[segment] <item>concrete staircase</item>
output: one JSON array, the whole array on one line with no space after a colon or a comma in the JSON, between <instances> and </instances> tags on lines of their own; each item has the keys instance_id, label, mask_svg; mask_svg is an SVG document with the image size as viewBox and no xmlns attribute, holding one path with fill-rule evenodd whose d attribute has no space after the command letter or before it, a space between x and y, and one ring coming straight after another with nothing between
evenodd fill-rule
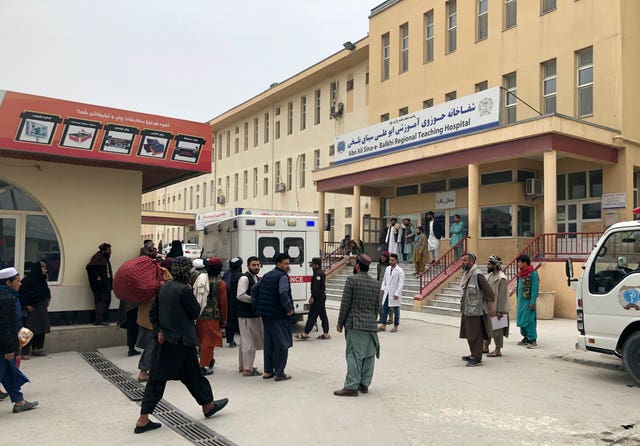
<instances>
[{"instance_id":1,"label":"concrete staircase","mask_svg":"<svg viewBox=\"0 0 640 446\"><path fill-rule=\"evenodd\" d=\"M428 313L455 316L459 316L460 312L461 295L460 286L459 287L463 272L459 271L451 278L437 291L433 297L423 304L421 311ZM486 266L482 265L478 265L478 267L482 273L487 273Z\"/></svg>"}]
</instances>

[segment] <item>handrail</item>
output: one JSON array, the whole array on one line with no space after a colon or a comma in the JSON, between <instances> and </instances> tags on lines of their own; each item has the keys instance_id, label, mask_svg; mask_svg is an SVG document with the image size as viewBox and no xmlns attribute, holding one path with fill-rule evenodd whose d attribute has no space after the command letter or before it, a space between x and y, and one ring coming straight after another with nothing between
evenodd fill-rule
<instances>
[{"instance_id":1,"label":"handrail","mask_svg":"<svg viewBox=\"0 0 640 446\"><path fill-rule=\"evenodd\" d=\"M334 265L341 262L345 255L344 248L341 242L324 242L324 254L322 257L322 270L326 272L333 269Z\"/></svg>"},{"instance_id":2,"label":"handrail","mask_svg":"<svg viewBox=\"0 0 640 446\"><path fill-rule=\"evenodd\" d=\"M462 247L462 254L467 253L467 241L470 237L465 237L455 244L438 259L436 261L431 263L420 273L418 277L420 281L420 293L433 281L440 276L447 273L450 267L455 264L458 259L455 255L455 251L457 247Z\"/></svg>"}]
</instances>

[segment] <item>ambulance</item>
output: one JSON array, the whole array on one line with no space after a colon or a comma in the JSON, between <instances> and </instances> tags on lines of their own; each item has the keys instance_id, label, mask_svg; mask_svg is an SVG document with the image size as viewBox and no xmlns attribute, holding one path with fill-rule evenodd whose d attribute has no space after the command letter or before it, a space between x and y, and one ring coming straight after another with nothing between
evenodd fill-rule
<instances>
[{"instance_id":1,"label":"ambulance","mask_svg":"<svg viewBox=\"0 0 640 446\"><path fill-rule=\"evenodd\" d=\"M224 219L205 226L203 240L203 258L214 256L222 258L223 264L228 265L229 258L238 257L243 258L243 270L246 271L247 257L257 256L261 264L260 277L275 268L275 256L279 253L287 253L291 258L289 275L296 319L302 321L302 316L309 311L310 284L313 272L308 262L314 257L318 257L320 252L319 246L318 219L315 214L303 215L266 215L244 214Z\"/></svg>"},{"instance_id":2,"label":"ambulance","mask_svg":"<svg viewBox=\"0 0 640 446\"><path fill-rule=\"evenodd\" d=\"M580 335L576 347L583 350L614 355L622 359L624 367L636 382L640 383L640 221L636 220L614 224L602 236L584 264L582 276L575 280L571 258L566 260L566 272L569 286L576 281L577 327ZM640 213L640 207L633 212Z\"/></svg>"}]
</instances>

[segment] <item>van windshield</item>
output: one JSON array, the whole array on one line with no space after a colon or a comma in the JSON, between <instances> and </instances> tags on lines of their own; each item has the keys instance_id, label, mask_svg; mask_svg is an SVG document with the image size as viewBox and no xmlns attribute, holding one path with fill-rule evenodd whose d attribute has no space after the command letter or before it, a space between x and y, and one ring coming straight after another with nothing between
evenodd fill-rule
<instances>
[{"instance_id":1,"label":"van windshield","mask_svg":"<svg viewBox=\"0 0 640 446\"><path fill-rule=\"evenodd\" d=\"M621 282L627 275L640 273L640 230L634 231L622 231L613 233L609 235L605 242L601 247L589 272L589 289L592 294L607 294Z\"/></svg>"}]
</instances>

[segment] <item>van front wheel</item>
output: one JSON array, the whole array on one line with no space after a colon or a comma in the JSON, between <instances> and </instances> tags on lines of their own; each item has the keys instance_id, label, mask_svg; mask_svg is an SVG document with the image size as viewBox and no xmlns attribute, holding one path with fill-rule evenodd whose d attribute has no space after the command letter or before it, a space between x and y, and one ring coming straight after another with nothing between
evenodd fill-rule
<instances>
[{"instance_id":1,"label":"van front wheel","mask_svg":"<svg viewBox=\"0 0 640 446\"><path fill-rule=\"evenodd\" d=\"M625 368L635 381L640 384L640 331L636 331L625 341L622 352L623 354L622 360Z\"/></svg>"}]
</instances>

